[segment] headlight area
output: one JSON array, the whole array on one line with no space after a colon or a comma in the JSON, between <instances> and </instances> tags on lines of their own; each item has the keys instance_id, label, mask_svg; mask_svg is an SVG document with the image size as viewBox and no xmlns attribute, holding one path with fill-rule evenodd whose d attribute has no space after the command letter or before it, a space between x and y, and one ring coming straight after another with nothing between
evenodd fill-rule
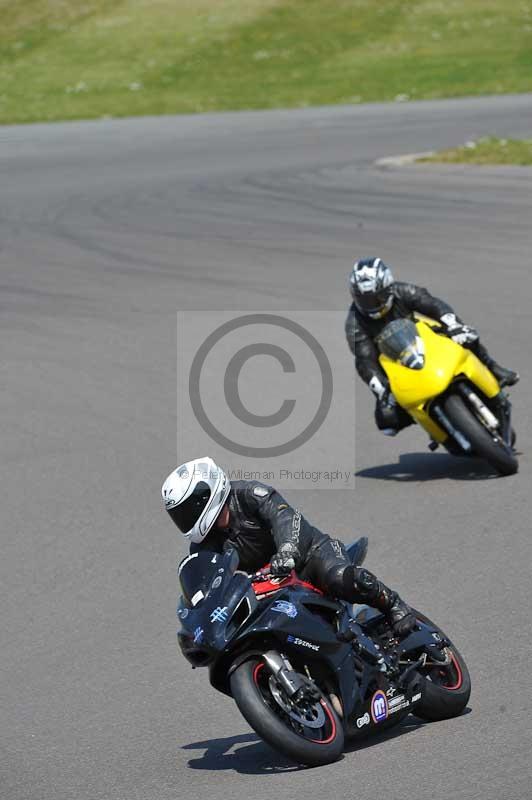
<instances>
[{"instance_id":1,"label":"headlight area","mask_svg":"<svg viewBox=\"0 0 532 800\"><path fill-rule=\"evenodd\" d=\"M250 617L258 606L258 602L247 578L244 586L240 576L235 576L232 581L231 591L224 597L218 597L210 603L203 601L197 604L196 608L184 611L182 604L178 609L178 616L181 620L182 627L177 634L179 648L184 656L194 667L209 666L223 650ZM226 605L214 605L217 601Z\"/></svg>"},{"instance_id":2,"label":"headlight area","mask_svg":"<svg viewBox=\"0 0 532 800\"><path fill-rule=\"evenodd\" d=\"M215 659L215 653L208 649L196 643L194 639L194 635L186 631L181 631L177 633L178 644L183 655L191 664L193 668L207 666Z\"/></svg>"}]
</instances>

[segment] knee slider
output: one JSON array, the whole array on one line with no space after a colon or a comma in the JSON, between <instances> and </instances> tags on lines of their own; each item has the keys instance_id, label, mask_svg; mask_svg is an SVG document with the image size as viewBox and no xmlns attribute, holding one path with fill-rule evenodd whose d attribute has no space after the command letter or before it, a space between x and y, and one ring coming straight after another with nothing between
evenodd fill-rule
<instances>
[{"instance_id":1,"label":"knee slider","mask_svg":"<svg viewBox=\"0 0 532 800\"><path fill-rule=\"evenodd\" d=\"M332 593L335 596L349 601L351 592L345 590L352 587L352 574L353 566L337 565L327 571L327 583L328 591Z\"/></svg>"},{"instance_id":2,"label":"knee slider","mask_svg":"<svg viewBox=\"0 0 532 800\"><path fill-rule=\"evenodd\" d=\"M383 430L389 428L399 428L398 411L396 406L384 406L378 402L375 412L375 418L376 424L379 430Z\"/></svg>"},{"instance_id":3,"label":"knee slider","mask_svg":"<svg viewBox=\"0 0 532 800\"><path fill-rule=\"evenodd\" d=\"M364 568L356 567L353 570L353 583L355 591L363 598L372 599L378 595L380 586L378 581L375 575Z\"/></svg>"}]
</instances>

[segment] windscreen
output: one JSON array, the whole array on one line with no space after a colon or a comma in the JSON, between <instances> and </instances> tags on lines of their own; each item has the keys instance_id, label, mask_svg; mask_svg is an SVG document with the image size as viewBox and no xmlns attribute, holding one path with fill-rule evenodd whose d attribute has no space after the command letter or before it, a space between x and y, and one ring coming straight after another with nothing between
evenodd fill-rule
<instances>
[{"instance_id":1,"label":"windscreen","mask_svg":"<svg viewBox=\"0 0 532 800\"><path fill-rule=\"evenodd\" d=\"M178 570L179 579L183 596L188 605L195 607L207 596L217 576L222 576L226 577L230 574L234 573L238 566L238 554L234 550L221 554L206 550L201 552L191 554L182 561Z\"/></svg>"},{"instance_id":2,"label":"windscreen","mask_svg":"<svg viewBox=\"0 0 532 800\"><path fill-rule=\"evenodd\" d=\"M401 319L390 322L379 335L376 341L380 351L389 358L413 369L421 369L424 365L424 348L422 339L419 337L415 323L408 319Z\"/></svg>"}]
</instances>

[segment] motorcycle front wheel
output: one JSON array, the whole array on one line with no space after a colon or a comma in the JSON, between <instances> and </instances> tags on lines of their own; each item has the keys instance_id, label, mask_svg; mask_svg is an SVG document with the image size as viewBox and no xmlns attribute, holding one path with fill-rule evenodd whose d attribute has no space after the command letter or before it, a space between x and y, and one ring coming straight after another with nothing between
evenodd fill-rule
<instances>
[{"instance_id":1,"label":"motorcycle front wheel","mask_svg":"<svg viewBox=\"0 0 532 800\"><path fill-rule=\"evenodd\" d=\"M323 694L319 700L303 700L296 704L292 704L260 656L243 662L232 674L230 681L232 695L241 713L257 734L276 750L298 763L310 766L320 766L336 761L344 750L344 733L342 724L327 698Z\"/></svg>"},{"instance_id":2,"label":"motorcycle front wheel","mask_svg":"<svg viewBox=\"0 0 532 800\"><path fill-rule=\"evenodd\" d=\"M511 448L506 445L501 438L490 433L475 416L465 403L463 399L457 395L451 394L445 400L443 404L445 413L455 428L462 432L471 444L475 455L484 459L502 475L512 475L518 471L518 461Z\"/></svg>"}]
</instances>

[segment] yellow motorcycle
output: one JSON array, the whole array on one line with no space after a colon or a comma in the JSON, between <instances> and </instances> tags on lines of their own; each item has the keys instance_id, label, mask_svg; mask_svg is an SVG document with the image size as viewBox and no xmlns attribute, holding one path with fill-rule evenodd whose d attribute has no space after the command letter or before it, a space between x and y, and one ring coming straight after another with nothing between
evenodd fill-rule
<instances>
[{"instance_id":1,"label":"yellow motorcycle","mask_svg":"<svg viewBox=\"0 0 532 800\"><path fill-rule=\"evenodd\" d=\"M517 473L518 463L514 449L515 435L511 425L511 406L506 394L502 392L495 377L474 353L437 332L437 328L422 320L399 319L389 323L377 338L376 342L380 352L379 360L388 377L391 390L398 404L420 425L426 430L431 439L429 446L434 451L441 443L451 454L476 456L485 459L503 476Z\"/></svg>"}]
</instances>

